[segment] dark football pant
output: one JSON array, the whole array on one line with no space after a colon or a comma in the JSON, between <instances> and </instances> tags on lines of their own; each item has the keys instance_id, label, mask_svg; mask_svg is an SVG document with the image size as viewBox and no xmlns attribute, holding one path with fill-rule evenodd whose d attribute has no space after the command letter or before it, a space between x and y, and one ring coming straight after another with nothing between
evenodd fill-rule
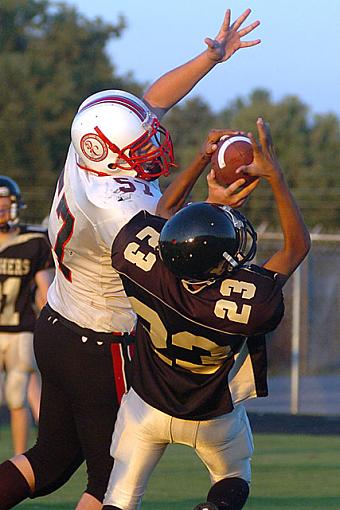
<instances>
[{"instance_id":1,"label":"dark football pant","mask_svg":"<svg viewBox=\"0 0 340 510\"><path fill-rule=\"evenodd\" d=\"M127 372L130 359L130 346L124 343L117 343L118 337L104 335L86 330L73 331L62 323L59 316L45 307L37 321L34 339L35 354L42 379L42 394L38 436L35 446L25 453L34 471L36 486L32 497L49 494L64 484L85 459L87 465L88 481L86 492L102 501L107 485L113 461L109 453L113 429L121 395L127 388Z\"/></svg>"}]
</instances>

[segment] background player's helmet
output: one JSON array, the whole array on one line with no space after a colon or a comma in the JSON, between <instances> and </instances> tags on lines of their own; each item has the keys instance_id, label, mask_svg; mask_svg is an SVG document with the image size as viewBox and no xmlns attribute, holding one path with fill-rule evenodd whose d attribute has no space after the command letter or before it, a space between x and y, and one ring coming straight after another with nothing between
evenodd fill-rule
<instances>
[{"instance_id":1,"label":"background player's helmet","mask_svg":"<svg viewBox=\"0 0 340 510\"><path fill-rule=\"evenodd\" d=\"M256 252L256 234L252 226L244 216L238 211L222 205L200 202L191 204L177 212L171 219L166 222L161 232L159 242L159 250L161 258L170 271L180 278L194 282L204 281L218 278L227 273L237 269L247 261L252 259Z\"/></svg>"},{"instance_id":2,"label":"background player's helmet","mask_svg":"<svg viewBox=\"0 0 340 510\"><path fill-rule=\"evenodd\" d=\"M2 224L0 224L0 230L5 231L9 230L13 226L18 223L19 219L18 215L20 210L26 207L21 197L21 192L19 187L17 183L12 179L6 176L0 176L0 197L8 197L11 199L10 216L10 221Z\"/></svg>"},{"instance_id":3,"label":"background player's helmet","mask_svg":"<svg viewBox=\"0 0 340 510\"><path fill-rule=\"evenodd\" d=\"M169 132L161 126L157 118L140 99L129 93L119 90L107 90L95 94L86 99L81 105L72 123L71 132L72 143L79 158L78 165L82 168L103 175L125 174L139 177L146 180L152 180L163 174L168 174L170 167L174 165L173 147Z\"/></svg>"}]
</instances>

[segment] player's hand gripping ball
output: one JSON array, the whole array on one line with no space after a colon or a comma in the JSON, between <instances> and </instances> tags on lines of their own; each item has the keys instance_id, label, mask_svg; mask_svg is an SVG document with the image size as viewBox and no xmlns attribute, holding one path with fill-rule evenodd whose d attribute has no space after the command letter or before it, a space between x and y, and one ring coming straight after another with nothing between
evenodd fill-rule
<instances>
[{"instance_id":1,"label":"player's hand gripping ball","mask_svg":"<svg viewBox=\"0 0 340 510\"><path fill-rule=\"evenodd\" d=\"M212 167L215 172L215 177L218 183L222 185L227 186L231 184L235 181L241 178L245 178L247 185L258 177L248 175L242 172L237 174L235 172L240 166L252 164L253 158L253 149L249 138L242 135L236 135L234 136L223 136L217 144L217 148L212 155L211 161Z\"/></svg>"}]
</instances>

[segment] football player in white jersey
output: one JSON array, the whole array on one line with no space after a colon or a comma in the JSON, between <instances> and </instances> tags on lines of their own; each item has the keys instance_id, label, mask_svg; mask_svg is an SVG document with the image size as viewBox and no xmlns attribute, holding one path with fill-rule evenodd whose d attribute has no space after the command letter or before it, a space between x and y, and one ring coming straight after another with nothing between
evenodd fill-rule
<instances>
[{"instance_id":1,"label":"football player in white jersey","mask_svg":"<svg viewBox=\"0 0 340 510\"><path fill-rule=\"evenodd\" d=\"M64 169L58 181L50 216L49 233L56 265L56 276L48 294L48 302L39 319L35 334L35 352L42 379L42 396L38 438L35 446L24 454L0 465L0 505L3 510L11 508L24 499L49 494L65 483L83 461L87 464L88 484L77 506L77 510L100 510L113 461L109 453L112 432L121 396L126 392L132 338L135 322L135 315L126 296L119 276L111 267L111 246L120 228L142 208L154 213L160 194L157 177L167 173L175 163L170 135L159 123L165 112L184 97L202 77L218 63L228 60L238 49L257 45L260 40L246 41L241 40L258 26L258 20L242 28L250 13L249 8L231 25L229 9L226 14L221 28L215 39L206 38L207 49L190 61L164 75L149 88L141 100L126 92L113 90L96 93L82 103L72 123L70 145ZM193 175L207 165L207 154L202 154L192 164Z\"/></svg>"}]
</instances>

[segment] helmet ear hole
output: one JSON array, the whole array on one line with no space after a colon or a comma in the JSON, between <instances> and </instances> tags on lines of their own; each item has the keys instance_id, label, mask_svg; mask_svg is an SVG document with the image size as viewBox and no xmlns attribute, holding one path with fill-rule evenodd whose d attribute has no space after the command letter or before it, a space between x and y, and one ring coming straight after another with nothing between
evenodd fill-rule
<instances>
[{"instance_id":1,"label":"helmet ear hole","mask_svg":"<svg viewBox=\"0 0 340 510\"><path fill-rule=\"evenodd\" d=\"M181 210L166 222L161 232L159 242L159 250L161 258L170 271L180 278L193 282L205 281L218 278L237 269L248 260L254 256L256 251L256 233L248 221L239 213L228 207L203 202L191 204ZM251 242L245 243L244 238Z\"/></svg>"}]
</instances>

